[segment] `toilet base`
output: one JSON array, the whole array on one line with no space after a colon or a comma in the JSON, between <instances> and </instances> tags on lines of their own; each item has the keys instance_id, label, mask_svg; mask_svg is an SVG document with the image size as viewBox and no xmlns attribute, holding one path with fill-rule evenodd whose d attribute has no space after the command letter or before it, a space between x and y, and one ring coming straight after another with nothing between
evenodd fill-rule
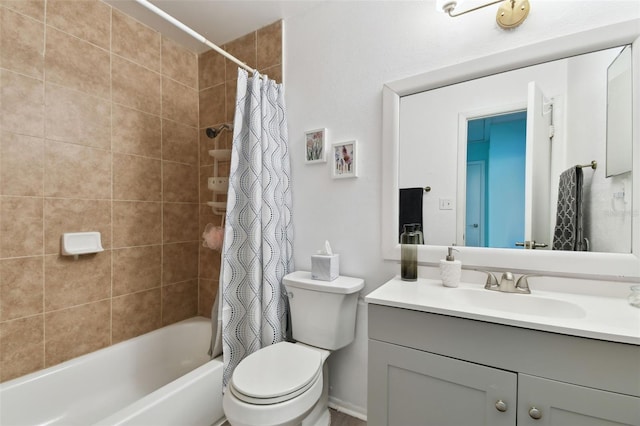
<instances>
[{"instance_id":1,"label":"toilet base","mask_svg":"<svg viewBox=\"0 0 640 426\"><path fill-rule=\"evenodd\" d=\"M331 423L330 409L326 408L321 412L319 417L315 417L315 422L311 423L307 421L311 416L306 418L301 422L301 426L329 426Z\"/></svg>"},{"instance_id":2,"label":"toilet base","mask_svg":"<svg viewBox=\"0 0 640 426\"><path fill-rule=\"evenodd\" d=\"M322 393L318 401L312 410L301 422L301 426L329 426L331 422L329 409L328 406L328 364L326 361L323 366L323 386Z\"/></svg>"}]
</instances>

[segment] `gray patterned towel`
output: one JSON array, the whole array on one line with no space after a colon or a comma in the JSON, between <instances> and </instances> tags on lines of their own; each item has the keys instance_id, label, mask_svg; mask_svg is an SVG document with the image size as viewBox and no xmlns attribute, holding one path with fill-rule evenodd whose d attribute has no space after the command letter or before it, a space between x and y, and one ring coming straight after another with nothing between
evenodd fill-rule
<instances>
[{"instance_id":1,"label":"gray patterned towel","mask_svg":"<svg viewBox=\"0 0 640 426\"><path fill-rule=\"evenodd\" d=\"M582 184L583 180L582 169L578 167L573 167L563 172L560 176L558 196L556 223L553 244L553 250L578 251L584 250L583 244L582 191Z\"/></svg>"}]
</instances>

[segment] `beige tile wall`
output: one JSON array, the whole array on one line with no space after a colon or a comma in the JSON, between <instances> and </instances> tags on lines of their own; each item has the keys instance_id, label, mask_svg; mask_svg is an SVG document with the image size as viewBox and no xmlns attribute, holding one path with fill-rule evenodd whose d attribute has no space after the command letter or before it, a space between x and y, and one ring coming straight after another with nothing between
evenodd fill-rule
<instances>
[{"instance_id":1,"label":"beige tile wall","mask_svg":"<svg viewBox=\"0 0 640 426\"><path fill-rule=\"evenodd\" d=\"M198 314L198 253L200 245L199 214L199 125L198 56L100 1L96 0L0 0L0 382L135 336ZM61 232L100 231L105 252L75 259L58 255Z\"/></svg>"},{"instance_id":2,"label":"beige tile wall","mask_svg":"<svg viewBox=\"0 0 640 426\"><path fill-rule=\"evenodd\" d=\"M198 63L199 95L199 139L200 143L199 158L199 200L200 204L199 233L203 232L208 222L220 226L222 217L213 214L206 202L212 200L212 194L207 187L207 178L213 175L213 158L208 154L208 150L231 148L232 133L225 131L215 139L208 138L205 133L207 127L233 122L235 111L237 65L212 50L199 55ZM278 21L270 25L232 41L221 47L242 61L278 82L282 82L282 22ZM199 315L210 316L211 308L217 292L220 267L220 253L199 245ZM229 174L229 163L222 165L220 174Z\"/></svg>"},{"instance_id":3,"label":"beige tile wall","mask_svg":"<svg viewBox=\"0 0 640 426\"><path fill-rule=\"evenodd\" d=\"M207 223L221 223L205 203L212 197L205 184L213 168L208 152L216 143L204 135L205 128L233 120L237 69L214 51L198 56L99 0L0 0L0 381L4 381L116 343L197 314L208 316L218 287L219 253L201 247L200 236ZM282 24L278 22L222 46L241 59L281 82L282 78ZM73 259L59 256L60 234L78 231L100 231L105 252ZM219 147L231 147L231 132L218 138Z\"/></svg>"}]
</instances>

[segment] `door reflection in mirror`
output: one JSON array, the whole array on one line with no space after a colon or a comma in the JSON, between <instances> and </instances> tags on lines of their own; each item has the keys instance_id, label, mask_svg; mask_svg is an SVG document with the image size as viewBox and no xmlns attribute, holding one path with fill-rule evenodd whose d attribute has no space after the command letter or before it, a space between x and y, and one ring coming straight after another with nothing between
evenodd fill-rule
<instances>
[{"instance_id":1,"label":"door reflection in mirror","mask_svg":"<svg viewBox=\"0 0 640 426\"><path fill-rule=\"evenodd\" d=\"M526 112L521 111L468 120L467 125L467 155L465 245L479 247L512 248L519 241L524 241L525 178L526 130Z\"/></svg>"}]
</instances>

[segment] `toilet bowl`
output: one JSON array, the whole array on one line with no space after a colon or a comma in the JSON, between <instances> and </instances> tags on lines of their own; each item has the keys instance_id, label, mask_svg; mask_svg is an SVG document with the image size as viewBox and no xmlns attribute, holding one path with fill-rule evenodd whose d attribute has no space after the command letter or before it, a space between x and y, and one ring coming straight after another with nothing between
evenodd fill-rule
<instances>
[{"instance_id":1,"label":"toilet bowl","mask_svg":"<svg viewBox=\"0 0 640 426\"><path fill-rule=\"evenodd\" d=\"M325 361L331 352L297 343L281 342L262 349L252 354L241 362L235 370L223 399L223 408L228 421L234 426L301 425L314 425L329 424L316 421L322 416L322 403L328 400L326 381L327 368ZM328 409L325 402L324 409Z\"/></svg>"},{"instance_id":2,"label":"toilet bowl","mask_svg":"<svg viewBox=\"0 0 640 426\"><path fill-rule=\"evenodd\" d=\"M283 283L287 290L291 310L292 334L297 343L282 342L262 348L243 359L235 369L223 398L223 408L228 421L233 426L287 426L292 425L313 426L330 425L328 406L328 368L326 361L332 351L344 347L353 341L355 333L355 317L358 293L365 285L362 279L341 276L332 282L312 280L309 272L298 271L284 277Z\"/></svg>"}]
</instances>

